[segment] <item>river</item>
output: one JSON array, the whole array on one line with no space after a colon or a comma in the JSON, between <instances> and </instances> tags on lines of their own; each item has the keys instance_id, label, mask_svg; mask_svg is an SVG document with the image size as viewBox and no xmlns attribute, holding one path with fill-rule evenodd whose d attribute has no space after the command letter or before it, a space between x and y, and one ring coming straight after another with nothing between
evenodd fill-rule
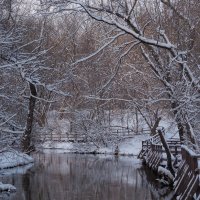
<instances>
[{"instance_id":1,"label":"river","mask_svg":"<svg viewBox=\"0 0 200 200\"><path fill-rule=\"evenodd\" d=\"M88 155L56 153L48 152L50 153L38 153L33 155L36 163L25 172L14 172L6 173L1 177L2 181L15 185L17 188L17 192L9 195L7 193L0 197L0 199L11 200L155 200L162 199L164 189L159 189L155 181L155 176L149 170L144 168L139 160L133 157L121 157L97 155Z\"/></svg>"}]
</instances>

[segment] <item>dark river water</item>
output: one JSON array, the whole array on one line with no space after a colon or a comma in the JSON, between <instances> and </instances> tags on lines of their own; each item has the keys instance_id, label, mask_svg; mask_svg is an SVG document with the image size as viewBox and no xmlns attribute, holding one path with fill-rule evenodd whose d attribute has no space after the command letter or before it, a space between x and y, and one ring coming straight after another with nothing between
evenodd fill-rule
<instances>
[{"instance_id":1,"label":"dark river water","mask_svg":"<svg viewBox=\"0 0 200 200\"><path fill-rule=\"evenodd\" d=\"M34 155L36 161L34 166L26 166L26 170L20 167L17 171L4 172L2 177L2 172L0 172L1 175L0 180L4 182L10 183L17 187L17 192L12 194L0 194L0 199L11 200L152 200L165 199L163 193L165 193L165 189L158 189L158 188L154 180L155 176L142 166L138 159L131 157L117 157L111 156L89 155L68 154L52 153L39 153Z\"/></svg>"}]
</instances>

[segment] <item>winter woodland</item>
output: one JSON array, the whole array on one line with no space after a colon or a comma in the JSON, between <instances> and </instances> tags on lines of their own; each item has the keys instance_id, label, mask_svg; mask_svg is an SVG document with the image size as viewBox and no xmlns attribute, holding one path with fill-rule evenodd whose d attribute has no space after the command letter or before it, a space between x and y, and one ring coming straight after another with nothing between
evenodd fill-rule
<instances>
[{"instance_id":1,"label":"winter woodland","mask_svg":"<svg viewBox=\"0 0 200 200\"><path fill-rule=\"evenodd\" d=\"M117 121L116 117L121 115L121 120L133 122L124 122L117 125L129 128L136 133L141 133L143 121L153 136L161 120L169 119L176 123L179 136L182 142L197 152L199 148L199 16L199 1L156 1L140 0L132 1L70 1L66 0L56 1L33 1L1 0L0 32L1 54L0 60L1 80L0 96L1 100L0 118L1 122L1 149L8 146L20 146L23 151L27 151L33 144L32 139L36 133L50 126L48 117L52 112L56 112L59 119L66 122L66 126L74 132L87 135L103 143L103 138L109 138L109 128L114 125L113 120Z\"/></svg>"},{"instance_id":2,"label":"winter woodland","mask_svg":"<svg viewBox=\"0 0 200 200\"><path fill-rule=\"evenodd\" d=\"M147 130L151 136L155 135L158 127L164 126L166 134L176 135L184 145L196 153L200 153L200 33L200 2L196 0L45 0L0 0L0 114L0 155L8 151L21 151L27 153L31 152L44 142L47 135L56 135L61 138L73 135L75 139L82 137L85 143L91 143L98 148L107 148L111 145L116 149L123 138L124 132L134 135L142 134Z\"/></svg>"}]
</instances>

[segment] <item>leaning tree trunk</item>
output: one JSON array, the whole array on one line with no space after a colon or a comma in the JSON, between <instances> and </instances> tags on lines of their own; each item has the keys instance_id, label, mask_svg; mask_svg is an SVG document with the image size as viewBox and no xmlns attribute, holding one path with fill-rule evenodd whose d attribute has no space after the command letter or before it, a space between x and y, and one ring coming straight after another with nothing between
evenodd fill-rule
<instances>
[{"instance_id":1,"label":"leaning tree trunk","mask_svg":"<svg viewBox=\"0 0 200 200\"><path fill-rule=\"evenodd\" d=\"M167 157L167 167L169 171L170 171L173 176L175 176L175 172L172 164L172 156L168 145L164 137L162 130L158 129L158 133L160 137L161 142L165 150Z\"/></svg>"},{"instance_id":2,"label":"leaning tree trunk","mask_svg":"<svg viewBox=\"0 0 200 200\"><path fill-rule=\"evenodd\" d=\"M155 122L152 128L151 129L151 134L152 136L157 134L156 130L157 130L158 127L161 120L161 117L158 117Z\"/></svg>"},{"instance_id":3,"label":"leaning tree trunk","mask_svg":"<svg viewBox=\"0 0 200 200\"><path fill-rule=\"evenodd\" d=\"M34 84L30 83L29 82L30 92L30 96L29 100L28 113L27 118L26 125L24 133L22 137L21 143L21 147L23 152L29 152L31 149L31 135L33 123L33 118L35 106L36 100L35 96L36 98L37 94L36 87Z\"/></svg>"}]
</instances>

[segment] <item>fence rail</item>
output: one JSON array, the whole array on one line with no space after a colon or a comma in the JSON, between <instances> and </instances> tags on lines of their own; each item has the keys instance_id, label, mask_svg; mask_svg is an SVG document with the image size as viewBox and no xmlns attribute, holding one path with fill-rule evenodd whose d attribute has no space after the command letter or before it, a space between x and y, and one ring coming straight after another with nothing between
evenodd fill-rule
<instances>
[{"instance_id":1,"label":"fence rail","mask_svg":"<svg viewBox=\"0 0 200 200\"><path fill-rule=\"evenodd\" d=\"M55 133L50 133L34 135L33 140L38 142L49 141L62 141L60 142L69 141L74 142L76 141L81 142L85 142L90 140L90 136L86 134L75 133L71 132L72 133L61 133L63 134ZM118 127L116 126L114 130L113 128L107 131L107 135L108 135L112 137L131 138L136 134L131 130L126 127ZM116 129L119 128L121 129Z\"/></svg>"}]
</instances>

